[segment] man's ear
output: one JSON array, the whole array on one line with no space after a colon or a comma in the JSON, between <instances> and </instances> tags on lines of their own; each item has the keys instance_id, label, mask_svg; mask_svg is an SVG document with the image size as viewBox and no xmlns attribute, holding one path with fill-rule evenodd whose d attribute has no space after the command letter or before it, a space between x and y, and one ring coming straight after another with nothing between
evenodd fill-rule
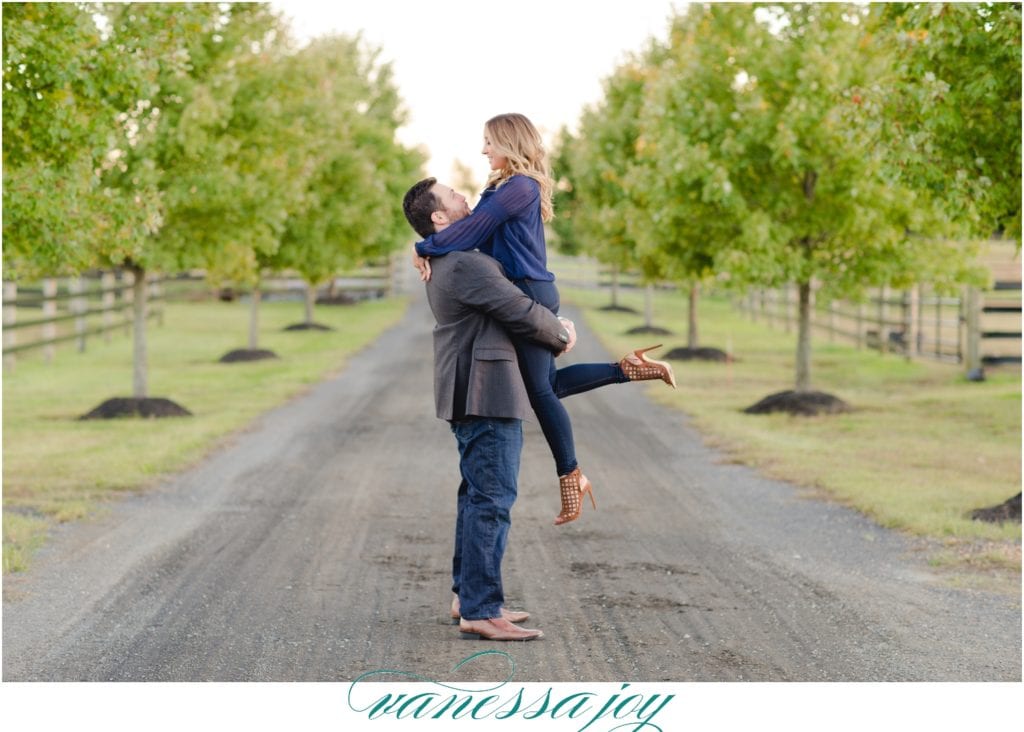
<instances>
[{"instance_id":1,"label":"man's ear","mask_svg":"<svg viewBox=\"0 0 1024 732\"><path fill-rule=\"evenodd\" d=\"M431 220L435 225L446 225L450 223L449 219L446 213L442 210L435 210L431 215Z\"/></svg>"}]
</instances>

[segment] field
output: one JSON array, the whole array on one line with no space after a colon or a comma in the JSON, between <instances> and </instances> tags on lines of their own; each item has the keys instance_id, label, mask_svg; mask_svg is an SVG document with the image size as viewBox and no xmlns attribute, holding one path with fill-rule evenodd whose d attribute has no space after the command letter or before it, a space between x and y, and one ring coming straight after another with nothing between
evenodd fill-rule
<instances>
[{"instance_id":1,"label":"field","mask_svg":"<svg viewBox=\"0 0 1024 732\"><path fill-rule=\"evenodd\" d=\"M708 441L731 459L858 509L881 524L930 540L934 562L1019 570L1021 526L1016 523L996 524L974 521L966 516L971 510L999 504L1021 491L1021 384L1019 368L993 369L984 383L968 382L957 366L921 361L833 344L817 337L813 345L812 381L815 389L840 397L855 409L848 414L807 418L784 415L747 415L742 410L773 393L793 388L795 335L743 318L725 298L704 298L700 306L701 346L720 348L735 357L732 363L674 361L679 390L650 387L650 396L689 415ZM664 341L663 353L686 344L686 300L681 293L658 291L653 324L673 331L672 336L628 335L626 331L642 325L643 299L639 290L624 290L618 303L635 309L638 314L602 310L609 302L607 292L562 288L563 301L579 305L591 327L614 354Z\"/></svg>"},{"instance_id":2,"label":"field","mask_svg":"<svg viewBox=\"0 0 1024 732\"><path fill-rule=\"evenodd\" d=\"M68 345L47 365L39 355L20 355L15 369L3 376L3 572L24 570L31 555L56 523L80 519L93 513L103 501L120 492L142 489L162 476L192 464L259 415L340 369L351 355L400 318L408 302L403 298L370 300L346 307L317 307L315 321L333 327L332 331L283 331L284 326L302 321L301 302L265 302L261 308L261 348L273 350L280 358L224 365L217 361L224 353L246 345L248 306L239 302L172 302L165 305L164 324L149 326L149 392L152 397L165 397L192 411L192 417L151 420L123 419L78 421L79 417L110 397L131 395L131 338L117 335L107 346L94 340L82 355Z\"/></svg>"}]
</instances>

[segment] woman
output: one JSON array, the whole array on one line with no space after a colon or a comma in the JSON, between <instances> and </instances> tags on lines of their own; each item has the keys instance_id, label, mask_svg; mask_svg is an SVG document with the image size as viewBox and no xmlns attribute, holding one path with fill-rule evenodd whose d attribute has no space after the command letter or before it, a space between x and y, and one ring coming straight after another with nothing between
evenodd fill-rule
<instances>
[{"instance_id":1,"label":"woman","mask_svg":"<svg viewBox=\"0 0 1024 732\"><path fill-rule=\"evenodd\" d=\"M415 245L419 257L439 256L452 251L477 249L498 259L510 280L528 295L558 315L560 301L553 274L546 268L546 245L543 224L553 218L552 196L554 187L540 135L528 118L520 114L501 114L485 123L483 154L488 157L491 173L474 213ZM583 496L588 495L596 510L591 482L581 472L576 458L572 427L561 398L609 384L658 378L675 387L673 372L669 364L649 359L643 354L659 346L634 351L616 364L579 364L556 370L553 353L540 346L521 339L514 339L520 368L531 403L553 455L560 486L561 511L555 521L556 526L575 520L581 513Z\"/></svg>"}]
</instances>

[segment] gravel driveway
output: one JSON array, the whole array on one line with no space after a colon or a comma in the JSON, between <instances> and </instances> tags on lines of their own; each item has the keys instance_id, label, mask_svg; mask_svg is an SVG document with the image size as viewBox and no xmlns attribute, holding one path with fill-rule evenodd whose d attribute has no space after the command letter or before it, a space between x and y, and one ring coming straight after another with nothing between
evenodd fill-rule
<instances>
[{"instance_id":1,"label":"gravel driveway","mask_svg":"<svg viewBox=\"0 0 1024 732\"><path fill-rule=\"evenodd\" d=\"M402 669L436 679L504 679L508 669L500 657L482 657L470 670L451 671L460 660L489 645L463 641L447 619L451 538L458 475L455 445L447 426L432 415L430 314L419 294L406 319L349 362L345 371L263 417L210 458L142 495L114 503L100 517L63 528L26 575L7 578L3 610L3 681L347 681L373 669ZM508 606L529 609L545 640L510 647L518 681L1021 681L1021 611L1019 597L950 588L926 565L914 543L847 510L728 462L703 444L684 416L650 402L644 391L665 386L626 384L569 399L582 466L594 483L598 510L587 503L580 521L555 528L558 499L552 461L535 422L527 424L520 488L505 570ZM575 360L608 359L583 324Z\"/></svg>"}]
</instances>

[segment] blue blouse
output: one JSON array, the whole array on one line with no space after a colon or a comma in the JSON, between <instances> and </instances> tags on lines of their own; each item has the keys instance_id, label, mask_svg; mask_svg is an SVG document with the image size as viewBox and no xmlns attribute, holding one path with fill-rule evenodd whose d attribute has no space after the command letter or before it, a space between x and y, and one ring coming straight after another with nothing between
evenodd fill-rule
<instances>
[{"instance_id":1,"label":"blue blouse","mask_svg":"<svg viewBox=\"0 0 1024 732\"><path fill-rule=\"evenodd\" d=\"M554 282L555 277L546 268L546 245L540 210L540 186L531 177L513 174L501 187L486 189L472 214L417 243L414 247L420 256L440 256L453 251L465 251L476 249L497 259L503 266L509 280L528 279Z\"/></svg>"}]
</instances>

